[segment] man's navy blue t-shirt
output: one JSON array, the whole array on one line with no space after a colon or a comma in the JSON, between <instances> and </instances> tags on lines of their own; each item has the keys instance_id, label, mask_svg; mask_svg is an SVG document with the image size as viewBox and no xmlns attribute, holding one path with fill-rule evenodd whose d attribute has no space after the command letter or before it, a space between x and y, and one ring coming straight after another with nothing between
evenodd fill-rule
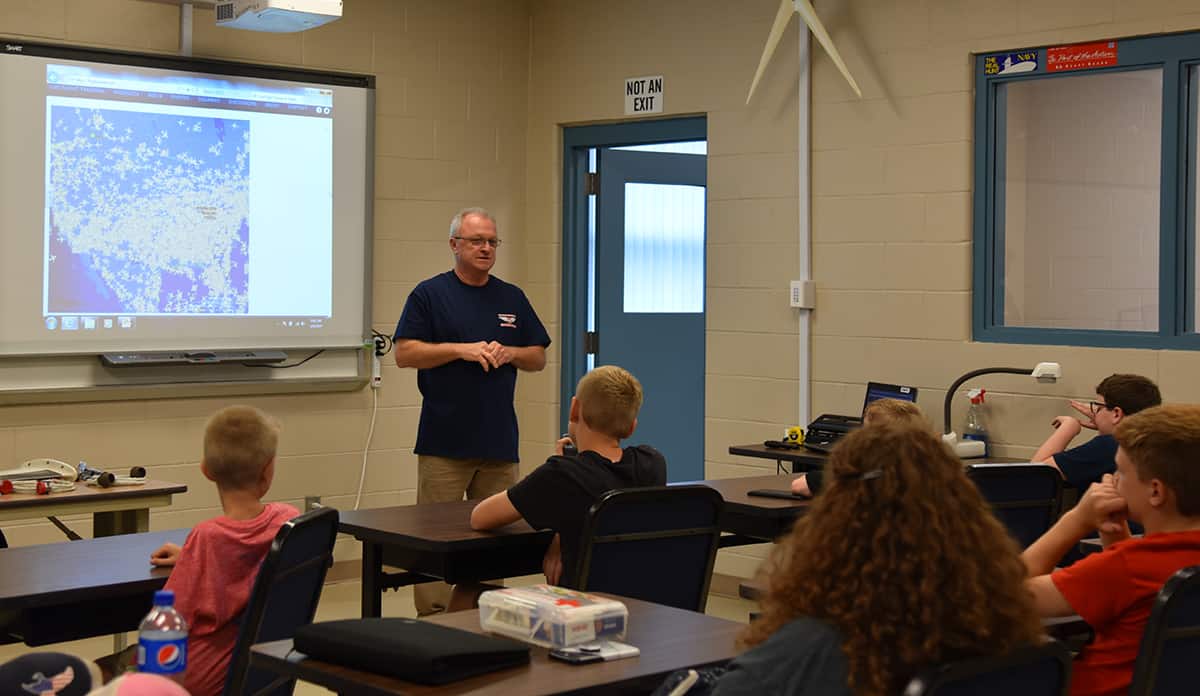
<instances>
[{"instance_id":1,"label":"man's navy blue t-shirt","mask_svg":"<svg viewBox=\"0 0 1200 696\"><path fill-rule=\"evenodd\" d=\"M418 370L418 386L423 398L415 452L419 454L460 459L482 458L518 462L518 427L513 401L518 370L511 363L484 371L479 363L455 360L435 368ZM396 339L414 339L429 343L495 341L510 347L548 346L551 341L543 325L521 289L492 275L484 286L466 285L452 270L421 282L409 296L394 335Z\"/></svg>"}]
</instances>

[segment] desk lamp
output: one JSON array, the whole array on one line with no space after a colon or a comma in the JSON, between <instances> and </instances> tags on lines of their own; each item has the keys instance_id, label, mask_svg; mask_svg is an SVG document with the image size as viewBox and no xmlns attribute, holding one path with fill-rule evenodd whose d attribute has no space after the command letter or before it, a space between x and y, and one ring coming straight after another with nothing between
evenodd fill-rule
<instances>
[{"instance_id":1,"label":"desk lamp","mask_svg":"<svg viewBox=\"0 0 1200 696\"><path fill-rule=\"evenodd\" d=\"M1062 375L1060 363L1050 362L1040 362L1033 369L1023 368L991 367L969 371L954 381L946 393L944 404L944 430L943 439L955 452L961 458L983 457L985 453L985 443L972 440L958 441L957 434L951 429L951 405L954 394L969 379L986 374L1008 374L1031 375L1040 383L1055 383Z\"/></svg>"}]
</instances>

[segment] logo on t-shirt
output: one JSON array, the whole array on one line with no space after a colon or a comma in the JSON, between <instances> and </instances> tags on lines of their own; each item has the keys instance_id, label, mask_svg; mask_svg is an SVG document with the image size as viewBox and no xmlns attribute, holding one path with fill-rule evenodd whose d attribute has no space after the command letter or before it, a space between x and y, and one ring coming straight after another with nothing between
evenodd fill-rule
<instances>
[{"instance_id":1,"label":"logo on t-shirt","mask_svg":"<svg viewBox=\"0 0 1200 696\"><path fill-rule=\"evenodd\" d=\"M516 328L516 320L517 318L515 314L505 313L498 313L497 316L500 322L499 326L503 328Z\"/></svg>"}]
</instances>

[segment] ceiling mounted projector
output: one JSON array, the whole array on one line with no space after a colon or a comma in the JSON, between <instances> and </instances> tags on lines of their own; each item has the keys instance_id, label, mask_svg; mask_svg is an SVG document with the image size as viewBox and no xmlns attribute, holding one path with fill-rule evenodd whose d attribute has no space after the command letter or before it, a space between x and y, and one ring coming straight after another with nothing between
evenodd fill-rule
<instances>
[{"instance_id":1,"label":"ceiling mounted projector","mask_svg":"<svg viewBox=\"0 0 1200 696\"><path fill-rule=\"evenodd\" d=\"M283 33L303 31L329 23L342 16L342 0L219 0L215 5L216 20L219 27L224 27L265 32Z\"/></svg>"}]
</instances>

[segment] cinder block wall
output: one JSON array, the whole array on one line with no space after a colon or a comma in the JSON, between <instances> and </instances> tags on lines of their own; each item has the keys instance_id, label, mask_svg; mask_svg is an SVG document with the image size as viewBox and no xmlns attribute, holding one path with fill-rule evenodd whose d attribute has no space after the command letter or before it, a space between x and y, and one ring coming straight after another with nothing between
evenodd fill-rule
<instances>
[{"instance_id":1,"label":"cinder block wall","mask_svg":"<svg viewBox=\"0 0 1200 696\"><path fill-rule=\"evenodd\" d=\"M991 434L998 454L1029 457L1049 433L1052 417L1066 413L1064 398L1089 396L1100 379L1115 371L1142 373L1159 382L1167 401L1200 400L1200 355L1190 352L971 343L971 198L973 187L973 53L1198 29L1200 14L1189 2L1118 2L1024 1L1001 6L957 1L827 0L816 5L865 94L856 100L827 56L816 48L813 81L813 185L814 274L819 286L813 345L814 411L854 412L861 402L862 384L867 376L919 386L921 404L940 428L944 391L955 377L972 368L997 365L1030 366L1045 359L1062 363L1066 379L1054 386L1038 385L1025 377L987 376L972 383L990 390ZM967 404L962 398L953 411L959 425Z\"/></svg>"},{"instance_id":2,"label":"cinder block wall","mask_svg":"<svg viewBox=\"0 0 1200 696\"><path fill-rule=\"evenodd\" d=\"M212 10L195 9L194 52L197 56L376 74L377 78L373 325L390 336L409 290L420 280L452 267L447 243L449 218L463 205L485 205L496 212L507 246L500 250L497 275L523 282L524 265L519 253L524 223L526 102L528 81L529 13L525 2L454 2L391 0L346 0L343 20L300 34L273 35L216 28ZM368 428L372 395L367 389L356 393L135 401L86 404L0 407L0 464L47 456L117 469L143 464L154 478L186 483L190 489L168 510L151 512L153 529L187 526L220 513L215 488L200 475L198 464L203 426L208 414L227 403L248 402L275 414L283 423L279 464L270 498L300 505L305 494L321 494L328 505L352 507ZM169 4L131 0L7 0L0 4L0 36L167 53L178 52L179 8ZM412 452L420 403L413 370L399 370L385 359L378 420L369 454L364 507L415 502L416 463ZM61 541L62 535L43 520L4 524L11 544ZM90 536L90 516L68 519L79 532ZM357 544L342 544L340 557L357 554Z\"/></svg>"},{"instance_id":3,"label":"cinder block wall","mask_svg":"<svg viewBox=\"0 0 1200 696\"><path fill-rule=\"evenodd\" d=\"M196 12L197 55L370 72L378 74L374 324L390 334L408 290L419 280L448 267L444 223L459 206L479 202L498 211L504 239L497 273L523 285L556 340L546 372L519 379L518 398L524 470L541 461L558 432L562 125L621 120L623 77L664 74L667 115L706 114L709 123L708 304L705 447L708 477L766 472L772 465L728 456L728 444L766 439L797 419L798 357L795 315L782 300L786 282L797 274L797 29L794 20L750 107L744 97L777 6L776 0L518 1L346 0L346 18L321 30L279 37L216 30L207 11ZM816 6L866 94L856 100L819 46L813 45L811 208L814 274L819 288L811 350L813 412L856 412L867 378L917 385L921 404L940 426L943 391L956 376L975 367L1060 361L1067 377L1052 388L1011 376L979 380L991 393L992 434L1000 454L1030 456L1069 397L1087 397L1100 378L1119 369L1158 379L1168 400L1200 400L1200 358L1191 352L979 344L970 341L972 138L972 53L1200 28L1200 11L1183 0L1023 0L1005 5L953 0L823 0ZM215 494L196 468L202 420L226 400L178 400L0 408L0 462L43 456L149 466L156 477L188 482L193 488L171 511L152 515L154 528L187 525L217 513ZM366 431L370 393L244 399L278 414L286 427L275 497L296 501L312 491L341 506L350 504ZM177 50L177 7L134 0L11 0L0 5L0 35L165 52ZM413 373L387 368L365 502L372 506L412 501L416 473L411 451L419 401ZM722 554L719 572L752 574L761 548ZM48 524L6 525L16 544L58 539Z\"/></svg>"}]
</instances>

